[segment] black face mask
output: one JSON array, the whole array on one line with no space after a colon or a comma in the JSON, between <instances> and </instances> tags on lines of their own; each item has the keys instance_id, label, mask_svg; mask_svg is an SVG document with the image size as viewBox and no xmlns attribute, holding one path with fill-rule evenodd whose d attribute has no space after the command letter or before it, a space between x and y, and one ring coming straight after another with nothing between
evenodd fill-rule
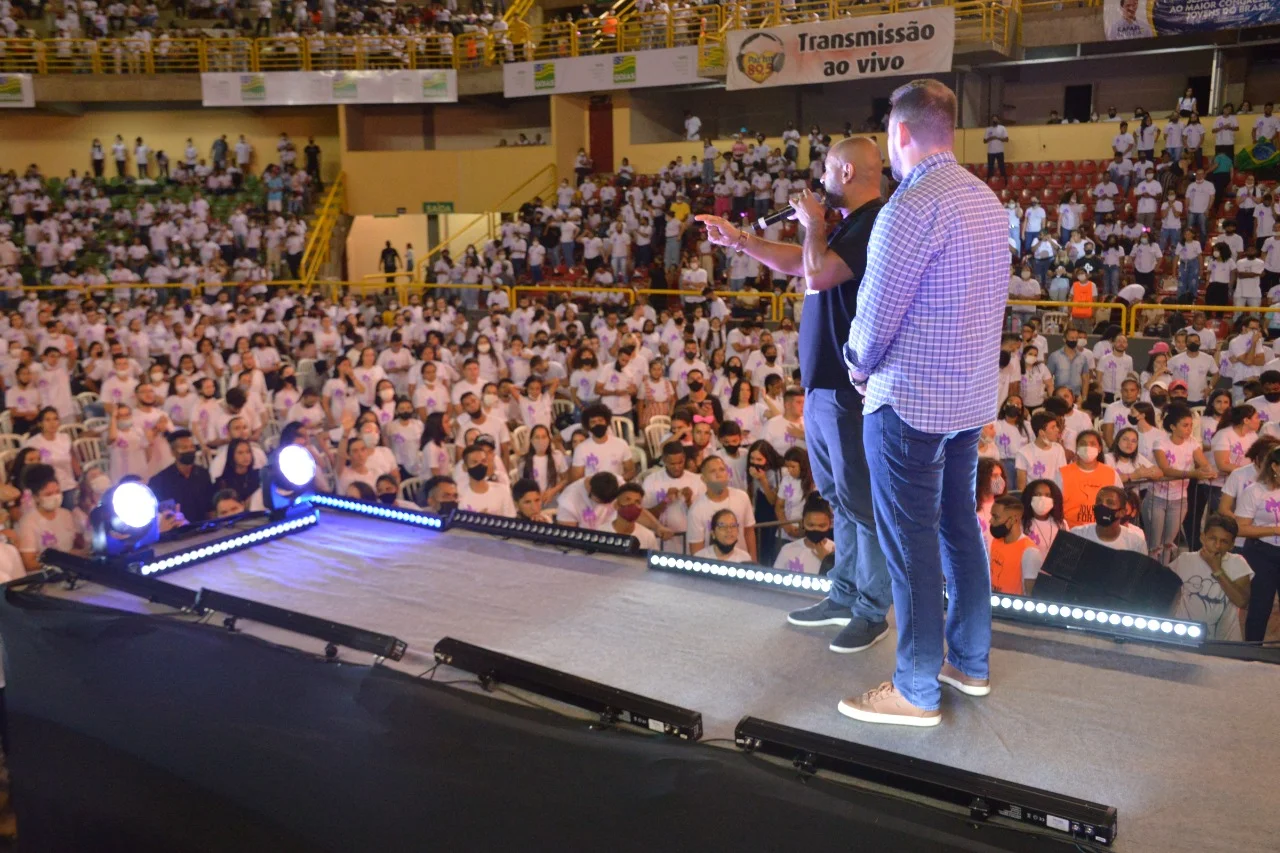
<instances>
[{"instance_id":1,"label":"black face mask","mask_svg":"<svg viewBox=\"0 0 1280 853\"><path fill-rule=\"evenodd\" d=\"M816 544L828 539L832 538L832 531L805 530L805 538L811 543Z\"/></svg>"},{"instance_id":2,"label":"black face mask","mask_svg":"<svg viewBox=\"0 0 1280 853\"><path fill-rule=\"evenodd\" d=\"M1006 523L997 525L993 523L990 527L990 531L993 537L998 540L1007 537L1012 529L1010 525Z\"/></svg>"},{"instance_id":3,"label":"black face mask","mask_svg":"<svg viewBox=\"0 0 1280 853\"><path fill-rule=\"evenodd\" d=\"M413 414L412 412L401 412L397 414L397 418L403 421L407 421L412 418Z\"/></svg>"},{"instance_id":4,"label":"black face mask","mask_svg":"<svg viewBox=\"0 0 1280 853\"><path fill-rule=\"evenodd\" d=\"M689 361L695 360L697 356L697 352L685 352L685 359Z\"/></svg>"},{"instance_id":5,"label":"black face mask","mask_svg":"<svg viewBox=\"0 0 1280 853\"><path fill-rule=\"evenodd\" d=\"M596 424L589 427L589 432L597 439L602 438L607 434L609 427L605 424Z\"/></svg>"},{"instance_id":6,"label":"black face mask","mask_svg":"<svg viewBox=\"0 0 1280 853\"><path fill-rule=\"evenodd\" d=\"M717 551L725 556L730 553L735 549L737 542L727 545L723 544L717 540L712 539L712 543Z\"/></svg>"},{"instance_id":7,"label":"black face mask","mask_svg":"<svg viewBox=\"0 0 1280 853\"><path fill-rule=\"evenodd\" d=\"M701 391L703 387L703 383L697 381L694 381L687 383L690 392L694 392L695 393Z\"/></svg>"},{"instance_id":8,"label":"black face mask","mask_svg":"<svg viewBox=\"0 0 1280 853\"><path fill-rule=\"evenodd\" d=\"M187 452L179 453L176 458L178 463L185 466L189 466L194 464L196 460L196 455L195 451L189 451Z\"/></svg>"},{"instance_id":9,"label":"black face mask","mask_svg":"<svg viewBox=\"0 0 1280 853\"><path fill-rule=\"evenodd\" d=\"M1075 349L1078 345L1078 340L1068 340L1064 342L1064 346L1069 349Z\"/></svg>"},{"instance_id":10,"label":"black face mask","mask_svg":"<svg viewBox=\"0 0 1280 853\"><path fill-rule=\"evenodd\" d=\"M1005 406L1002 412L1002 417L1008 419L1017 417L1021 414L1021 410L1014 406Z\"/></svg>"},{"instance_id":11,"label":"black face mask","mask_svg":"<svg viewBox=\"0 0 1280 853\"><path fill-rule=\"evenodd\" d=\"M1094 515L1097 526L1109 526L1116 522L1119 516L1119 511L1115 509L1099 504L1094 505Z\"/></svg>"},{"instance_id":12,"label":"black face mask","mask_svg":"<svg viewBox=\"0 0 1280 853\"><path fill-rule=\"evenodd\" d=\"M470 478L477 481L486 479L488 472L487 466L483 464L478 464L467 468L467 473Z\"/></svg>"},{"instance_id":13,"label":"black face mask","mask_svg":"<svg viewBox=\"0 0 1280 853\"><path fill-rule=\"evenodd\" d=\"M1269 403L1273 403L1280 402L1280 392L1269 392L1263 394L1264 399Z\"/></svg>"},{"instance_id":14,"label":"black face mask","mask_svg":"<svg viewBox=\"0 0 1280 853\"><path fill-rule=\"evenodd\" d=\"M1012 354L1008 351L1003 350L1000 352L999 363L1001 368L1007 367L1011 360Z\"/></svg>"},{"instance_id":15,"label":"black face mask","mask_svg":"<svg viewBox=\"0 0 1280 853\"><path fill-rule=\"evenodd\" d=\"M1128 424L1136 426L1139 422L1139 419L1136 415L1130 414L1127 417Z\"/></svg>"},{"instance_id":16,"label":"black face mask","mask_svg":"<svg viewBox=\"0 0 1280 853\"><path fill-rule=\"evenodd\" d=\"M379 502L389 505L394 503L396 499L396 493L392 492L388 493L382 493L378 495Z\"/></svg>"},{"instance_id":17,"label":"black face mask","mask_svg":"<svg viewBox=\"0 0 1280 853\"><path fill-rule=\"evenodd\" d=\"M456 501L444 501L440 503L440 515L448 515L458 508L458 504Z\"/></svg>"},{"instance_id":18,"label":"black face mask","mask_svg":"<svg viewBox=\"0 0 1280 853\"><path fill-rule=\"evenodd\" d=\"M1158 409L1166 405L1169 399L1165 396L1152 394L1150 398L1153 406Z\"/></svg>"},{"instance_id":19,"label":"black face mask","mask_svg":"<svg viewBox=\"0 0 1280 853\"><path fill-rule=\"evenodd\" d=\"M1201 343L1188 343L1186 347L1187 351L1193 353L1199 351L1201 347Z\"/></svg>"},{"instance_id":20,"label":"black face mask","mask_svg":"<svg viewBox=\"0 0 1280 853\"><path fill-rule=\"evenodd\" d=\"M722 445L724 450L727 454L731 456L735 456L739 453L740 449L740 445L730 445L726 444Z\"/></svg>"}]
</instances>

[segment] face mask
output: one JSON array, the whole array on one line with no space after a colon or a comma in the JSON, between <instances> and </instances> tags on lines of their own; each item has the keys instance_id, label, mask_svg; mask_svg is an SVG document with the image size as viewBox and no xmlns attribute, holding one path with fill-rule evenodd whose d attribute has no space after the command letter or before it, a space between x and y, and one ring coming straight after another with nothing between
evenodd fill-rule
<instances>
[{"instance_id":1,"label":"face mask","mask_svg":"<svg viewBox=\"0 0 1280 853\"><path fill-rule=\"evenodd\" d=\"M1030 503L1033 513L1039 516L1046 516L1052 511L1054 503L1052 496L1041 496L1031 497Z\"/></svg>"},{"instance_id":2,"label":"face mask","mask_svg":"<svg viewBox=\"0 0 1280 853\"><path fill-rule=\"evenodd\" d=\"M609 427L605 424L596 424L589 427L589 432L597 439L602 438L607 434Z\"/></svg>"},{"instance_id":3,"label":"face mask","mask_svg":"<svg viewBox=\"0 0 1280 853\"><path fill-rule=\"evenodd\" d=\"M736 542L728 545L723 544L717 540L713 539L712 543L717 551L722 554L726 555L732 552L736 546Z\"/></svg>"},{"instance_id":4,"label":"face mask","mask_svg":"<svg viewBox=\"0 0 1280 853\"><path fill-rule=\"evenodd\" d=\"M499 403L499 397L495 394L490 393L483 396L483 403L486 408L493 408Z\"/></svg>"},{"instance_id":5,"label":"face mask","mask_svg":"<svg viewBox=\"0 0 1280 853\"><path fill-rule=\"evenodd\" d=\"M132 425L132 419L125 419L123 420L118 420L117 425L120 430L127 430L131 429Z\"/></svg>"},{"instance_id":6,"label":"face mask","mask_svg":"<svg viewBox=\"0 0 1280 853\"><path fill-rule=\"evenodd\" d=\"M487 466L483 464L479 464L467 468L468 476L473 480L483 480L486 478L488 473Z\"/></svg>"},{"instance_id":7,"label":"face mask","mask_svg":"<svg viewBox=\"0 0 1280 853\"><path fill-rule=\"evenodd\" d=\"M1267 402L1272 403L1280 402L1280 392L1269 392L1262 395Z\"/></svg>"},{"instance_id":8,"label":"face mask","mask_svg":"<svg viewBox=\"0 0 1280 853\"><path fill-rule=\"evenodd\" d=\"M1158 409L1163 407L1168 401L1168 396L1152 394L1150 398L1153 406Z\"/></svg>"},{"instance_id":9,"label":"face mask","mask_svg":"<svg viewBox=\"0 0 1280 853\"><path fill-rule=\"evenodd\" d=\"M1075 349L1078 345L1078 340L1069 340L1064 342L1064 346L1069 349Z\"/></svg>"},{"instance_id":10,"label":"face mask","mask_svg":"<svg viewBox=\"0 0 1280 853\"><path fill-rule=\"evenodd\" d=\"M1011 526L1007 523L998 525L994 524L990 526L990 532L995 539L1003 539L1008 536L1011 530Z\"/></svg>"},{"instance_id":11,"label":"face mask","mask_svg":"<svg viewBox=\"0 0 1280 853\"><path fill-rule=\"evenodd\" d=\"M164 378L164 374L161 372L154 372L150 374L151 381L157 383L162 382Z\"/></svg>"},{"instance_id":12,"label":"face mask","mask_svg":"<svg viewBox=\"0 0 1280 853\"><path fill-rule=\"evenodd\" d=\"M1007 367L1011 360L1011 354L1009 351L1001 350L999 358L999 363L1001 368Z\"/></svg>"},{"instance_id":13,"label":"face mask","mask_svg":"<svg viewBox=\"0 0 1280 853\"><path fill-rule=\"evenodd\" d=\"M1032 277L1030 271L1023 270L1020 275L1023 280L1028 280Z\"/></svg>"},{"instance_id":14,"label":"face mask","mask_svg":"<svg viewBox=\"0 0 1280 853\"><path fill-rule=\"evenodd\" d=\"M193 451L188 451L177 455L177 462L182 465L187 466L194 465L196 458L196 453Z\"/></svg>"},{"instance_id":15,"label":"face mask","mask_svg":"<svg viewBox=\"0 0 1280 853\"><path fill-rule=\"evenodd\" d=\"M617 508L617 513L619 517L628 522L635 522L640 516L642 512L642 507L636 504L626 506Z\"/></svg>"},{"instance_id":16,"label":"face mask","mask_svg":"<svg viewBox=\"0 0 1280 853\"><path fill-rule=\"evenodd\" d=\"M817 544L825 540L830 539L832 535L831 531L809 530L805 530L805 537L810 543Z\"/></svg>"},{"instance_id":17,"label":"face mask","mask_svg":"<svg viewBox=\"0 0 1280 853\"><path fill-rule=\"evenodd\" d=\"M724 450L728 455L736 457L740 450L740 445L730 445L726 444L722 446Z\"/></svg>"},{"instance_id":18,"label":"face mask","mask_svg":"<svg viewBox=\"0 0 1280 853\"><path fill-rule=\"evenodd\" d=\"M379 438L377 432L361 432L361 438L366 447L373 448L377 446Z\"/></svg>"},{"instance_id":19,"label":"face mask","mask_svg":"<svg viewBox=\"0 0 1280 853\"><path fill-rule=\"evenodd\" d=\"M691 382L687 383L690 391L695 393L701 391L703 387L703 383L696 381Z\"/></svg>"},{"instance_id":20,"label":"face mask","mask_svg":"<svg viewBox=\"0 0 1280 853\"><path fill-rule=\"evenodd\" d=\"M1011 405L1005 407L1002 411L1002 417L1009 419L1018 417L1020 414L1020 409Z\"/></svg>"},{"instance_id":21,"label":"face mask","mask_svg":"<svg viewBox=\"0 0 1280 853\"><path fill-rule=\"evenodd\" d=\"M389 505L394 503L396 499L396 493L392 492L387 493L382 493L378 495L379 502Z\"/></svg>"},{"instance_id":22,"label":"face mask","mask_svg":"<svg viewBox=\"0 0 1280 853\"><path fill-rule=\"evenodd\" d=\"M991 480L991 491L993 495L1003 495L1006 490L1006 483L1003 477L996 477Z\"/></svg>"},{"instance_id":23,"label":"face mask","mask_svg":"<svg viewBox=\"0 0 1280 853\"><path fill-rule=\"evenodd\" d=\"M458 503L455 501L444 501L440 503L440 514L447 515L457 509Z\"/></svg>"},{"instance_id":24,"label":"face mask","mask_svg":"<svg viewBox=\"0 0 1280 853\"><path fill-rule=\"evenodd\" d=\"M1028 366L1033 366L1038 363L1039 359L1037 355L1028 355L1025 360Z\"/></svg>"},{"instance_id":25,"label":"face mask","mask_svg":"<svg viewBox=\"0 0 1280 853\"><path fill-rule=\"evenodd\" d=\"M491 344L483 343L477 346L477 351L481 353L489 353L491 350Z\"/></svg>"},{"instance_id":26,"label":"face mask","mask_svg":"<svg viewBox=\"0 0 1280 853\"><path fill-rule=\"evenodd\" d=\"M1128 424L1136 426L1139 422L1139 419L1136 415L1130 414L1127 417Z\"/></svg>"},{"instance_id":27,"label":"face mask","mask_svg":"<svg viewBox=\"0 0 1280 853\"><path fill-rule=\"evenodd\" d=\"M1201 343L1188 343L1186 347L1188 352L1198 352L1201 347Z\"/></svg>"},{"instance_id":28,"label":"face mask","mask_svg":"<svg viewBox=\"0 0 1280 853\"><path fill-rule=\"evenodd\" d=\"M40 496L37 502L39 509L46 512L52 512L62 506L62 495L58 494L56 495Z\"/></svg>"},{"instance_id":29,"label":"face mask","mask_svg":"<svg viewBox=\"0 0 1280 853\"><path fill-rule=\"evenodd\" d=\"M127 380L130 374L128 370L119 371L119 370L115 372L117 377L123 380Z\"/></svg>"},{"instance_id":30,"label":"face mask","mask_svg":"<svg viewBox=\"0 0 1280 853\"><path fill-rule=\"evenodd\" d=\"M397 418L403 421L407 421L411 419L414 413L411 412L397 412Z\"/></svg>"},{"instance_id":31,"label":"face mask","mask_svg":"<svg viewBox=\"0 0 1280 853\"><path fill-rule=\"evenodd\" d=\"M1094 513L1097 526L1109 526L1115 523L1119 516L1118 510L1099 504L1094 506Z\"/></svg>"},{"instance_id":32,"label":"face mask","mask_svg":"<svg viewBox=\"0 0 1280 853\"><path fill-rule=\"evenodd\" d=\"M1099 449L1091 445L1087 446L1082 446L1077 448L1077 456L1085 462L1090 463L1094 462L1098 457L1099 453Z\"/></svg>"}]
</instances>

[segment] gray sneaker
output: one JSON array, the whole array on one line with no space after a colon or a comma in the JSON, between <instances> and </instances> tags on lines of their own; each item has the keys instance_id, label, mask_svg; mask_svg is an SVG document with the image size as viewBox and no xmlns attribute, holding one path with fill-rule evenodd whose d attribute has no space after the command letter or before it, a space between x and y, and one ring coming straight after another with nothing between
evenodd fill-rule
<instances>
[{"instance_id":1,"label":"gray sneaker","mask_svg":"<svg viewBox=\"0 0 1280 853\"><path fill-rule=\"evenodd\" d=\"M841 606L833 602L828 598L824 598L821 602L806 608L794 611L788 615L787 620L790 624L803 627L842 626L848 625L852 618L852 612L850 608Z\"/></svg>"},{"instance_id":2,"label":"gray sneaker","mask_svg":"<svg viewBox=\"0 0 1280 853\"><path fill-rule=\"evenodd\" d=\"M887 635L887 621L872 623L864 619L859 618L851 621L836 637L829 646L831 651L844 654L858 652L869 648Z\"/></svg>"}]
</instances>

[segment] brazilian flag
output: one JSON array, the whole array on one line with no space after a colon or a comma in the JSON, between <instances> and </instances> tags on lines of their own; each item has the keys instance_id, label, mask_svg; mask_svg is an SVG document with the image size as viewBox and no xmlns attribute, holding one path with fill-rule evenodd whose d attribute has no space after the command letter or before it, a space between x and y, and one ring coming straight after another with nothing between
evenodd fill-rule
<instances>
[{"instance_id":1,"label":"brazilian flag","mask_svg":"<svg viewBox=\"0 0 1280 853\"><path fill-rule=\"evenodd\" d=\"M1280 172L1280 151L1270 142L1263 141L1236 153L1235 166L1237 170L1248 171L1260 173L1258 177L1265 179L1274 173Z\"/></svg>"}]
</instances>

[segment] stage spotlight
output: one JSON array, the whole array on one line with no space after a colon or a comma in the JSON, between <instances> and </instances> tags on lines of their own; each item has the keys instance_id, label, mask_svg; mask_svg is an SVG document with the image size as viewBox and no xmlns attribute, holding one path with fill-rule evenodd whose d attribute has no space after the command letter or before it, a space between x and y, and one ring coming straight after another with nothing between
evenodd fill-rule
<instances>
[{"instance_id":1,"label":"stage spotlight","mask_svg":"<svg viewBox=\"0 0 1280 853\"><path fill-rule=\"evenodd\" d=\"M1102 845L1112 845L1117 835L1117 811L1114 807L1033 788L939 764L746 716L735 728L735 743L744 750L775 756L792 762L805 779L821 771L840 774L968 809L971 819L981 822L993 817L1003 817L1067 835L1074 839Z\"/></svg>"},{"instance_id":2,"label":"stage spotlight","mask_svg":"<svg viewBox=\"0 0 1280 853\"><path fill-rule=\"evenodd\" d=\"M831 588L831 581L826 577L768 568L756 565L725 563L678 554L649 551L648 568L702 576L717 580L731 581L822 596L828 594Z\"/></svg>"},{"instance_id":3,"label":"stage spotlight","mask_svg":"<svg viewBox=\"0 0 1280 853\"><path fill-rule=\"evenodd\" d=\"M108 559L118 558L141 550L155 543L159 538L158 515L158 503L153 492L143 482L127 481L108 489L97 506L91 511L92 551L95 556Z\"/></svg>"},{"instance_id":4,"label":"stage spotlight","mask_svg":"<svg viewBox=\"0 0 1280 853\"><path fill-rule=\"evenodd\" d=\"M590 552L599 552L629 555L635 555L640 551L638 540L631 535L537 522L491 515L464 510L456 510L450 515L449 526L510 538L526 540L548 545L578 549Z\"/></svg>"},{"instance_id":5,"label":"stage spotlight","mask_svg":"<svg viewBox=\"0 0 1280 853\"><path fill-rule=\"evenodd\" d=\"M446 518L424 511L405 509L380 503L361 501L318 493L308 496L307 500L314 505L428 528L436 530L444 530L449 525Z\"/></svg>"},{"instance_id":6,"label":"stage spotlight","mask_svg":"<svg viewBox=\"0 0 1280 853\"><path fill-rule=\"evenodd\" d=\"M451 638L447 637L435 644L434 653L436 662L475 674L487 690L495 683L505 684L597 713L608 725L620 722L687 740L698 741L702 735L702 715L698 712L625 691Z\"/></svg>"},{"instance_id":7,"label":"stage spotlight","mask_svg":"<svg viewBox=\"0 0 1280 853\"><path fill-rule=\"evenodd\" d=\"M303 503L302 499L312 491L317 469L315 461L307 449L298 445L289 444L277 449L271 456L262 474L262 497L264 507L275 521L303 511L293 509Z\"/></svg>"},{"instance_id":8,"label":"stage spotlight","mask_svg":"<svg viewBox=\"0 0 1280 853\"><path fill-rule=\"evenodd\" d=\"M143 576L157 575L196 564L256 544L285 536L316 524L319 517L318 511L304 503L307 510L306 514L291 513L292 517L284 521L276 522L251 530L212 541L203 542L178 552L170 553L159 559L150 559L137 567L136 571Z\"/></svg>"},{"instance_id":9,"label":"stage spotlight","mask_svg":"<svg viewBox=\"0 0 1280 853\"><path fill-rule=\"evenodd\" d=\"M995 594L990 597L993 617L1017 621L1066 627L1115 637L1196 646L1203 645L1208 631L1203 623L1149 615L1143 615L1040 601L1033 598Z\"/></svg>"}]
</instances>

